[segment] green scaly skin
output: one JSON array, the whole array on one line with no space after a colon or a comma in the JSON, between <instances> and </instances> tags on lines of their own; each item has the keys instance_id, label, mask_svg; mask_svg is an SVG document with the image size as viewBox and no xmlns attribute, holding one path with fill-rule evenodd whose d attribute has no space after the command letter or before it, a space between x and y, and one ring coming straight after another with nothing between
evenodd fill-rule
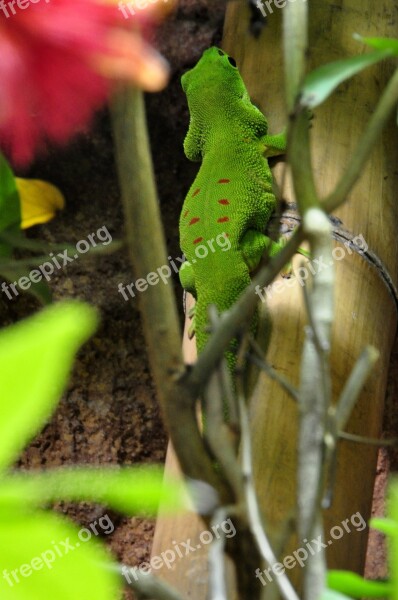
<instances>
[{"instance_id":1,"label":"green scaly skin","mask_svg":"<svg viewBox=\"0 0 398 600\"><path fill-rule=\"evenodd\" d=\"M192 293L196 299L192 328L195 332L198 352L202 351L208 338L208 306L213 303L221 313L228 310L251 281L250 274L258 265L264 252L273 255L279 251L281 245L273 241L263 233L276 205L276 199L272 190L272 176L266 157L284 153L286 145L285 134L267 136L268 125L266 118L252 103L234 60L218 48L213 47L205 51L195 67L182 76L182 86L187 96L190 113L190 126L184 142L184 150L188 159L202 162L199 172L185 199L180 218L180 244L187 260L180 269L180 279L184 289ZM227 355L228 362L233 368L236 345L234 340ZM194 252L202 245L206 246L209 252L205 258L200 258ZM224 250L227 239L231 249ZM252 329L257 326L254 319Z\"/></svg>"}]
</instances>

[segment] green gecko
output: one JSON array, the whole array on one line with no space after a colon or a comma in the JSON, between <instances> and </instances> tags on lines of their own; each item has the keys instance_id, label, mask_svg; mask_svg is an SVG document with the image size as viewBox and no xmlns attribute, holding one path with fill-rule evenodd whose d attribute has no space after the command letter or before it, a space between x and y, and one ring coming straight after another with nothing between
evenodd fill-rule
<instances>
[{"instance_id":1,"label":"green gecko","mask_svg":"<svg viewBox=\"0 0 398 600\"><path fill-rule=\"evenodd\" d=\"M190 114L190 126L184 142L184 150L188 159L203 163L185 199L180 218L180 245L186 259L179 271L181 285L197 299L190 331L191 338L195 332L198 353L202 351L208 338L208 306L214 303L219 313L227 311L251 282L250 274L258 265L265 251L271 256L278 252L282 244L273 241L263 233L276 205L276 199L272 190L272 175L266 158L284 153L286 146L285 134L267 136L268 124L266 118L252 103L234 59L215 46L206 50L196 66L181 76L182 87L187 96ZM203 257L197 250L201 244L211 247L220 235L229 241L229 250L216 248ZM227 354L228 363L233 368L236 339ZM252 324L252 330L256 329L256 317Z\"/></svg>"}]
</instances>

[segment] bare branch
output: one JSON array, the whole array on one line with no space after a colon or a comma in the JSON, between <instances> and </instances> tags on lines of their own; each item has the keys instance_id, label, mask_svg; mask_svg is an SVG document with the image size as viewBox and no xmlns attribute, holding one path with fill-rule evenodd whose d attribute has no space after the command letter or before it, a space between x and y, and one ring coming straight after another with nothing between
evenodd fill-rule
<instances>
[{"instance_id":1,"label":"bare branch","mask_svg":"<svg viewBox=\"0 0 398 600\"><path fill-rule=\"evenodd\" d=\"M248 354L247 358L250 361L263 371L272 379L278 382L282 389L286 392L292 397L294 401L298 402L299 400L298 392L287 379L276 371L266 360L264 354L262 350L254 338L250 338L249 342L252 347L258 356Z\"/></svg>"},{"instance_id":2,"label":"bare branch","mask_svg":"<svg viewBox=\"0 0 398 600\"><path fill-rule=\"evenodd\" d=\"M203 479L217 489L221 497L228 500L230 493L222 484L214 469L199 431L196 416L195 405L199 389L192 381L188 384L180 346L180 331L176 307L171 285L149 286L145 294L141 294L139 300L143 318L144 330L149 349L149 357L166 423L175 450L184 473L194 479ZM145 276L157 266L168 264L166 248L161 222L147 132L144 104L142 92L132 87L124 87L115 98L112 107L113 125L120 185L124 209L128 249L136 277Z\"/></svg>"},{"instance_id":3,"label":"bare branch","mask_svg":"<svg viewBox=\"0 0 398 600\"><path fill-rule=\"evenodd\" d=\"M263 558L268 565L272 567L277 561L277 559L265 532L253 480L251 448L251 437L249 419L244 398L241 390L242 386L240 381L238 387L238 394L242 439L241 437L242 453L242 469L244 480L244 489L247 508L247 516L250 528L258 548ZM288 577L283 573L278 576L275 580L282 596L286 600L299 600L297 595Z\"/></svg>"},{"instance_id":4,"label":"bare branch","mask_svg":"<svg viewBox=\"0 0 398 600\"><path fill-rule=\"evenodd\" d=\"M113 568L123 576L125 581L137 594L141 598L145 598L153 600L185 600L178 591L167 583L149 573L138 571L137 570L125 565L117 565Z\"/></svg>"},{"instance_id":5,"label":"bare branch","mask_svg":"<svg viewBox=\"0 0 398 600\"><path fill-rule=\"evenodd\" d=\"M345 385L335 408L336 429L340 430L344 429L348 421L359 395L379 356L378 350L371 346L367 346L362 352L353 368L349 377Z\"/></svg>"}]
</instances>

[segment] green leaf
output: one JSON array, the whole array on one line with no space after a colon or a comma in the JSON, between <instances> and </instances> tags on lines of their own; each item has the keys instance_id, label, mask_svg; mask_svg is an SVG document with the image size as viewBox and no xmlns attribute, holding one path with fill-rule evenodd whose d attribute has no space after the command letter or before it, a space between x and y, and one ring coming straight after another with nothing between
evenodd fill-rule
<instances>
[{"instance_id":1,"label":"green leaf","mask_svg":"<svg viewBox=\"0 0 398 600\"><path fill-rule=\"evenodd\" d=\"M41 304L46 305L52 302L52 292L48 285L45 281L31 282L29 276L30 272L27 268L23 266L22 261L7 261L10 266L4 267L0 259L0 274L7 282L15 284L20 278L24 277L26 281L24 281L24 288L29 284L28 288L23 290L17 284L15 287L17 294L8 286L2 285L1 291L8 300L13 300L22 293L26 292L38 299Z\"/></svg>"},{"instance_id":2,"label":"green leaf","mask_svg":"<svg viewBox=\"0 0 398 600\"><path fill-rule=\"evenodd\" d=\"M66 243L51 243L41 240L22 237L15 237L12 233L4 231L0 231L0 240L8 243L12 246L16 248L31 250L33 252L43 252L47 253L67 250L73 255L77 248L74 245ZM47 258L43 260L48 260L48 255Z\"/></svg>"},{"instance_id":3,"label":"green leaf","mask_svg":"<svg viewBox=\"0 0 398 600\"><path fill-rule=\"evenodd\" d=\"M364 597L371 598L378 598L390 595L392 591L392 586L390 582L384 582L372 581L364 579L357 574L349 571L337 570L330 570L327 574L327 584L330 589L343 593L353 598L360 598Z\"/></svg>"},{"instance_id":4,"label":"green leaf","mask_svg":"<svg viewBox=\"0 0 398 600\"><path fill-rule=\"evenodd\" d=\"M51 252L55 253L58 251L64 252L66 249L72 257L76 251L76 246L68 243L49 243L42 240L27 238L23 236L16 236L8 232L0 231L0 241L4 241L15 248L31 250L33 252L44 252L48 254ZM126 244L121 240L113 240L105 246L101 244L92 247L86 252L80 255L79 259L85 258L89 255L104 255L111 254L120 250ZM42 261L45 261L49 259L48 255L43 257Z\"/></svg>"},{"instance_id":5,"label":"green leaf","mask_svg":"<svg viewBox=\"0 0 398 600\"><path fill-rule=\"evenodd\" d=\"M32 317L0 332L0 469L13 462L30 439L39 431L53 411L66 384L75 354L81 345L94 331L97 321L95 310L80 302L66 302L51 306Z\"/></svg>"},{"instance_id":6,"label":"green leaf","mask_svg":"<svg viewBox=\"0 0 398 600\"><path fill-rule=\"evenodd\" d=\"M21 213L19 195L16 185L14 175L8 163L0 152L0 231L8 231L8 232L21 235L20 233ZM0 241L0 255L5 257L10 256L12 250L8 244Z\"/></svg>"},{"instance_id":7,"label":"green leaf","mask_svg":"<svg viewBox=\"0 0 398 600\"><path fill-rule=\"evenodd\" d=\"M353 34L353 38L364 43L371 47L382 50L390 50L392 54L398 55L398 39L390 38L371 37L371 38L364 37L358 34Z\"/></svg>"},{"instance_id":8,"label":"green leaf","mask_svg":"<svg viewBox=\"0 0 398 600\"><path fill-rule=\"evenodd\" d=\"M12 511L10 506L8 510L0 510L0 562L1 566L0 587L0 596L2 600L76 600L80 599L111 600L121 597L120 580L111 570L103 569L100 565L109 562L109 556L95 538L95 532L88 528L79 530L57 515L37 511L33 513Z\"/></svg>"},{"instance_id":9,"label":"green leaf","mask_svg":"<svg viewBox=\"0 0 398 600\"><path fill-rule=\"evenodd\" d=\"M388 535L397 537L398 533L398 523L392 519L388 518L372 518L369 523L370 526Z\"/></svg>"},{"instance_id":10,"label":"green leaf","mask_svg":"<svg viewBox=\"0 0 398 600\"><path fill-rule=\"evenodd\" d=\"M76 501L93 500L108 506L120 512L131 514L156 513L160 499L165 509L175 511L186 506L182 485L176 481L163 481L163 468L155 466L141 466L128 468L111 467L105 468L89 467L64 468L56 470L42 471L30 471L26 474L17 474L3 477L1 481L0 494L0 505L13 505L29 502L29 506L52 502L61 499L69 501Z\"/></svg>"},{"instance_id":11,"label":"green leaf","mask_svg":"<svg viewBox=\"0 0 398 600\"><path fill-rule=\"evenodd\" d=\"M388 511L389 519L377 520L377 527L380 528L380 525L384 526L384 531L389 535L388 544L388 555L389 569L391 574L391 578L393 586L393 592L391 596L396 600L398 599L398 482L396 478L393 478L388 491Z\"/></svg>"},{"instance_id":12,"label":"green leaf","mask_svg":"<svg viewBox=\"0 0 398 600\"><path fill-rule=\"evenodd\" d=\"M301 90L300 101L300 105L304 107L313 108L324 102L340 84L365 68L382 60L392 55L392 50L388 48L341 60L328 64L322 66L309 73L305 79Z\"/></svg>"}]
</instances>

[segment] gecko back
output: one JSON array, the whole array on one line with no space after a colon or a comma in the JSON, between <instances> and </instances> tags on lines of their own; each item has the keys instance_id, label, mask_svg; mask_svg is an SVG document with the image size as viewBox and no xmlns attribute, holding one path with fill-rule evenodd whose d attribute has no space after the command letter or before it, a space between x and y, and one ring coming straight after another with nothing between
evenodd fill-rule
<instances>
[{"instance_id":1,"label":"gecko back","mask_svg":"<svg viewBox=\"0 0 398 600\"><path fill-rule=\"evenodd\" d=\"M190 113L190 126L184 142L185 155L192 161L201 161L201 166L184 202L180 219L180 244L187 260L180 269L180 277L183 287L194 295L197 303L190 333L196 333L198 351L201 352L208 338L208 306L213 303L220 313L227 311L251 281L250 272L257 267L264 251L276 252L276 245L263 233L277 202L272 190L272 176L264 154L270 146L270 140L278 143L277 136L267 136L267 119L252 103L234 59L215 46L207 50L194 68L183 75L182 86L187 96ZM221 236L230 243L227 251L218 249L215 242ZM228 354L228 362L233 366L233 352ZM236 346L236 340L231 347L232 352ZM255 319L251 325L255 329Z\"/></svg>"}]
</instances>

